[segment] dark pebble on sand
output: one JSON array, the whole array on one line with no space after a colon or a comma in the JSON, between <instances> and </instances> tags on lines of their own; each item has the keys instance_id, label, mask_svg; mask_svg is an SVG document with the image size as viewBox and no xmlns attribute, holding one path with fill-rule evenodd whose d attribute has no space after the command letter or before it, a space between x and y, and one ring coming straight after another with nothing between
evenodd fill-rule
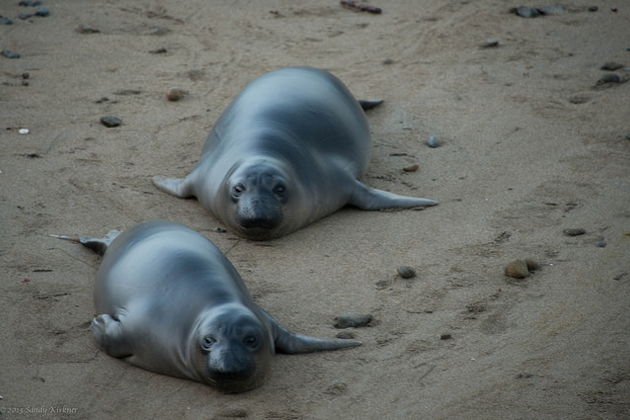
<instances>
[{"instance_id":1,"label":"dark pebble on sand","mask_svg":"<svg viewBox=\"0 0 630 420\"><path fill-rule=\"evenodd\" d=\"M452 339L452 335L449 333L443 333L445 334L441 334L440 337L441 340L445 340Z\"/></svg>"},{"instance_id":2,"label":"dark pebble on sand","mask_svg":"<svg viewBox=\"0 0 630 420\"><path fill-rule=\"evenodd\" d=\"M516 8L512 9L512 12L521 17L528 18L532 18L540 16L541 14L536 7L521 6Z\"/></svg>"},{"instance_id":3,"label":"dark pebble on sand","mask_svg":"<svg viewBox=\"0 0 630 420\"><path fill-rule=\"evenodd\" d=\"M590 12L594 12L598 11L598 7L596 6L592 6L588 8L589 13Z\"/></svg>"},{"instance_id":4,"label":"dark pebble on sand","mask_svg":"<svg viewBox=\"0 0 630 420\"><path fill-rule=\"evenodd\" d=\"M0 24L9 25L13 24L13 21L10 19L6 17L2 16L0 16Z\"/></svg>"},{"instance_id":5,"label":"dark pebble on sand","mask_svg":"<svg viewBox=\"0 0 630 420\"><path fill-rule=\"evenodd\" d=\"M403 168L403 171L406 172L416 172L419 167L419 165L417 164L413 164L408 166L407 166Z\"/></svg>"},{"instance_id":6,"label":"dark pebble on sand","mask_svg":"<svg viewBox=\"0 0 630 420\"><path fill-rule=\"evenodd\" d=\"M597 81L596 85L600 85L608 83L619 83L621 82L621 78L617 74L613 73L608 73L604 75Z\"/></svg>"},{"instance_id":7,"label":"dark pebble on sand","mask_svg":"<svg viewBox=\"0 0 630 420\"><path fill-rule=\"evenodd\" d=\"M150 50L149 53L154 54L163 54L167 53L167 49L165 48L157 48L159 49Z\"/></svg>"},{"instance_id":8,"label":"dark pebble on sand","mask_svg":"<svg viewBox=\"0 0 630 420\"><path fill-rule=\"evenodd\" d=\"M506 265L504 272L506 276L518 279L522 279L530 276L530 271L526 262L522 260L516 260Z\"/></svg>"},{"instance_id":9,"label":"dark pebble on sand","mask_svg":"<svg viewBox=\"0 0 630 420\"><path fill-rule=\"evenodd\" d=\"M100 33L99 29L84 25L79 25L75 30L75 32L82 34L91 34Z\"/></svg>"},{"instance_id":10,"label":"dark pebble on sand","mask_svg":"<svg viewBox=\"0 0 630 420\"><path fill-rule=\"evenodd\" d=\"M211 229L212 232L219 233L226 233L227 231L226 229L219 227L215 227Z\"/></svg>"},{"instance_id":11,"label":"dark pebble on sand","mask_svg":"<svg viewBox=\"0 0 630 420\"><path fill-rule=\"evenodd\" d=\"M48 8L44 7L40 7L36 9L35 14L37 16L42 17L46 17L50 15L50 12Z\"/></svg>"},{"instance_id":12,"label":"dark pebble on sand","mask_svg":"<svg viewBox=\"0 0 630 420\"><path fill-rule=\"evenodd\" d=\"M365 326L370 323L373 319L372 315L366 314L368 315L361 314L354 312L346 312L339 315L334 318L335 322L334 327L340 329L355 327L354 328Z\"/></svg>"},{"instance_id":13,"label":"dark pebble on sand","mask_svg":"<svg viewBox=\"0 0 630 420\"><path fill-rule=\"evenodd\" d=\"M612 71L618 70L624 67L624 65L619 63L613 62L608 62L606 63L600 67L601 70Z\"/></svg>"},{"instance_id":14,"label":"dark pebble on sand","mask_svg":"<svg viewBox=\"0 0 630 420\"><path fill-rule=\"evenodd\" d=\"M28 7L36 7L42 5L42 2L38 0L21 0L18 4L19 6Z\"/></svg>"},{"instance_id":15,"label":"dark pebble on sand","mask_svg":"<svg viewBox=\"0 0 630 420\"><path fill-rule=\"evenodd\" d=\"M630 140L630 134L626 134L625 137L626 140Z\"/></svg>"},{"instance_id":16,"label":"dark pebble on sand","mask_svg":"<svg viewBox=\"0 0 630 420\"><path fill-rule=\"evenodd\" d=\"M168 101L173 101L173 102L181 100L188 93L184 90L180 89L171 89L167 92L166 96Z\"/></svg>"},{"instance_id":17,"label":"dark pebble on sand","mask_svg":"<svg viewBox=\"0 0 630 420\"><path fill-rule=\"evenodd\" d=\"M118 117L114 116L104 116L100 118L100 121L104 126L109 127L116 127L121 125L122 124L122 120Z\"/></svg>"},{"instance_id":18,"label":"dark pebble on sand","mask_svg":"<svg viewBox=\"0 0 630 420\"><path fill-rule=\"evenodd\" d=\"M25 20L30 18L35 15L32 13L21 13L17 15L17 17L18 19Z\"/></svg>"},{"instance_id":19,"label":"dark pebble on sand","mask_svg":"<svg viewBox=\"0 0 630 420\"><path fill-rule=\"evenodd\" d=\"M525 259L525 262L528 269L528 271L533 272L539 269L540 269L540 264L539 264L535 261L531 259Z\"/></svg>"},{"instance_id":20,"label":"dark pebble on sand","mask_svg":"<svg viewBox=\"0 0 630 420\"><path fill-rule=\"evenodd\" d=\"M435 148L440 147L441 144L438 137L436 136L430 136L426 143L428 147Z\"/></svg>"},{"instance_id":21,"label":"dark pebble on sand","mask_svg":"<svg viewBox=\"0 0 630 420\"><path fill-rule=\"evenodd\" d=\"M493 48L498 47L499 43L500 42L496 39L488 39L481 43L480 46L482 48Z\"/></svg>"},{"instance_id":22,"label":"dark pebble on sand","mask_svg":"<svg viewBox=\"0 0 630 420\"><path fill-rule=\"evenodd\" d=\"M28 72L24 72L24 74L23 72L21 76L23 80L24 78L25 80L30 78L30 74Z\"/></svg>"},{"instance_id":23,"label":"dark pebble on sand","mask_svg":"<svg viewBox=\"0 0 630 420\"><path fill-rule=\"evenodd\" d=\"M563 230L563 234L567 236L577 236L582 235L586 233L585 229L581 228L568 228Z\"/></svg>"},{"instance_id":24,"label":"dark pebble on sand","mask_svg":"<svg viewBox=\"0 0 630 420\"><path fill-rule=\"evenodd\" d=\"M8 50L2 50L1 54L5 57L11 59L15 59L20 58L20 54L16 52Z\"/></svg>"},{"instance_id":25,"label":"dark pebble on sand","mask_svg":"<svg viewBox=\"0 0 630 420\"><path fill-rule=\"evenodd\" d=\"M599 241L595 244L597 247L604 248L608 245L607 244L605 241Z\"/></svg>"},{"instance_id":26,"label":"dark pebble on sand","mask_svg":"<svg viewBox=\"0 0 630 420\"><path fill-rule=\"evenodd\" d=\"M416 276L416 272L415 269L409 266L401 266L397 268L397 272L399 276L405 279L407 279L412 278Z\"/></svg>"}]
</instances>

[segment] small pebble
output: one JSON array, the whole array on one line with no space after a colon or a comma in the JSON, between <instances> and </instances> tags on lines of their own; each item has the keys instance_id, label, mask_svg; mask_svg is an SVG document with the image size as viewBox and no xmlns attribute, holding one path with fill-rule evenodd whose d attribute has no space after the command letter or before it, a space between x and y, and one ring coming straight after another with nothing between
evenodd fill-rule
<instances>
[{"instance_id":1,"label":"small pebble","mask_svg":"<svg viewBox=\"0 0 630 420\"><path fill-rule=\"evenodd\" d=\"M212 232L221 233L226 233L227 231L226 229L219 227L215 227L211 229Z\"/></svg>"},{"instance_id":2,"label":"small pebble","mask_svg":"<svg viewBox=\"0 0 630 420\"><path fill-rule=\"evenodd\" d=\"M528 277L529 277L530 273L526 262L522 260L516 260L506 265L504 272L506 276L518 279L522 279Z\"/></svg>"},{"instance_id":3,"label":"small pebble","mask_svg":"<svg viewBox=\"0 0 630 420\"><path fill-rule=\"evenodd\" d=\"M482 43L480 45L481 48L491 48L498 47L499 43L500 42L496 39L490 39L486 40Z\"/></svg>"},{"instance_id":4,"label":"small pebble","mask_svg":"<svg viewBox=\"0 0 630 420\"><path fill-rule=\"evenodd\" d=\"M1 54L7 58L11 59L15 59L20 58L20 54L16 52L8 50L2 50Z\"/></svg>"},{"instance_id":5,"label":"small pebble","mask_svg":"<svg viewBox=\"0 0 630 420\"><path fill-rule=\"evenodd\" d=\"M607 244L605 241L599 241L595 244L597 247L604 248L608 245Z\"/></svg>"},{"instance_id":6,"label":"small pebble","mask_svg":"<svg viewBox=\"0 0 630 420\"><path fill-rule=\"evenodd\" d=\"M18 4L19 6L28 7L36 7L41 5L42 3L41 1L37 0L21 0Z\"/></svg>"},{"instance_id":7,"label":"small pebble","mask_svg":"<svg viewBox=\"0 0 630 420\"><path fill-rule=\"evenodd\" d=\"M413 164L408 166L407 166L403 168L403 171L408 172L416 172L419 167L419 165L417 164Z\"/></svg>"},{"instance_id":8,"label":"small pebble","mask_svg":"<svg viewBox=\"0 0 630 420\"><path fill-rule=\"evenodd\" d=\"M22 72L21 78L25 80L30 78L30 73L26 72L24 72L23 74Z\"/></svg>"},{"instance_id":9,"label":"small pebble","mask_svg":"<svg viewBox=\"0 0 630 420\"><path fill-rule=\"evenodd\" d=\"M186 96L187 92L181 89L172 89L170 90L169 90L166 96L169 102L170 101L177 101L181 100L184 96Z\"/></svg>"},{"instance_id":10,"label":"small pebble","mask_svg":"<svg viewBox=\"0 0 630 420\"><path fill-rule=\"evenodd\" d=\"M13 24L13 21L10 19L6 17L2 16L0 16L0 24L9 25Z\"/></svg>"},{"instance_id":11,"label":"small pebble","mask_svg":"<svg viewBox=\"0 0 630 420\"><path fill-rule=\"evenodd\" d=\"M397 272L399 276L405 279L407 279L412 278L416 276L416 272L415 269L409 266L401 266L397 268Z\"/></svg>"},{"instance_id":12,"label":"small pebble","mask_svg":"<svg viewBox=\"0 0 630 420\"><path fill-rule=\"evenodd\" d=\"M430 136L426 143L428 147L435 148L440 147L440 145L441 145L438 137L434 135L432 136Z\"/></svg>"},{"instance_id":13,"label":"small pebble","mask_svg":"<svg viewBox=\"0 0 630 420\"><path fill-rule=\"evenodd\" d=\"M25 20L30 18L35 15L32 13L21 13L17 15L17 18L22 19L20 20Z\"/></svg>"},{"instance_id":14,"label":"small pebble","mask_svg":"<svg viewBox=\"0 0 630 420\"><path fill-rule=\"evenodd\" d=\"M596 82L597 85L601 85L607 83L619 83L621 82L621 78L617 74L613 73L608 73L604 75Z\"/></svg>"},{"instance_id":15,"label":"small pebble","mask_svg":"<svg viewBox=\"0 0 630 420\"><path fill-rule=\"evenodd\" d=\"M353 331L342 331L337 334L336 337L340 339L353 339L357 336L356 335Z\"/></svg>"},{"instance_id":16,"label":"small pebble","mask_svg":"<svg viewBox=\"0 0 630 420\"><path fill-rule=\"evenodd\" d=\"M614 71L620 69L624 67L624 65L619 63L613 62L608 62L606 63L600 67L601 70Z\"/></svg>"},{"instance_id":17,"label":"small pebble","mask_svg":"<svg viewBox=\"0 0 630 420\"><path fill-rule=\"evenodd\" d=\"M150 50L149 53L156 54L162 54L167 53L167 49L165 48L157 48L159 49Z\"/></svg>"},{"instance_id":18,"label":"small pebble","mask_svg":"<svg viewBox=\"0 0 630 420\"><path fill-rule=\"evenodd\" d=\"M512 12L521 17L528 18L532 18L540 16L542 14L537 10L539 9L532 7L523 6L512 9Z\"/></svg>"},{"instance_id":19,"label":"small pebble","mask_svg":"<svg viewBox=\"0 0 630 420\"><path fill-rule=\"evenodd\" d=\"M354 312L346 312L335 317L335 323L334 327L340 329L355 327L353 328L365 326L370 323L373 319L372 315L367 315L361 314Z\"/></svg>"},{"instance_id":20,"label":"small pebble","mask_svg":"<svg viewBox=\"0 0 630 420\"><path fill-rule=\"evenodd\" d=\"M594 12L598 11L598 7L596 6L592 6L588 8L588 11L593 12Z\"/></svg>"},{"instance_id":21,"label":"small pebble","mask_svg":"<svg viewBox=\"0 0 630 420\"><path fill-rule=\"evenodd\" d=\"M452 335L449 333L443 333L445 334L441 334L440 337L441 340L447 340L452 338Z\"/></svg>"},{"instance_id":22,"label":"small pebble","mask_svg":"<svg viewBox=\"0 0 630 420\"><path fill-rule=\"evenodd\" d=\"M27 128L20 128L18 131L19 134L29 134L30 132L31 131Z\"/></svg>"},{"instance_id":23,"label":"small pebble","mask_svg":"<svg viewBox=\"0 0 630 420\"><path fill-rule=\"evenodd\" d=\"M35 14L37 16L42 17L46 17L50 15L50 12L48 8L44 7L40 7L36 9Z\"/></svg>"},{"instance_id":24,"label":"small pebble","mask_svg":"<svg viewBox=\"0 0 630 420\"><path fill-rule=\"evenodd\" d=\"M567 236L577 236L582 235L586 233L585 229L581 228L568 228L561 231Z\"/></svg>"},{"instance_id":25,"label":"small pebble","mask_svg":"<svg viewBox=\"0 0 630 420\"><path fill-rule=\"evenodd\" d=\"M396 62L392 59L387 59L383 60L382 64L385 65L391 65L395 63Z\"/></svg>"},{"instance_id":26,"label":"small pebble","mask_svg":"<svg viewBox=\"0 0 630 420\"><path fill-rule=\"evenodd\" d=\"M75 32L83 34L89 34L100 33L100 30L95 28L83 25L79 25L75 30Z\"/></svg>"},{"instance_id":27,"label":"small pebble","mask_svg":"<svg viewBox=\"0 0 630 420\"><path fill-rule=\"evenodd\" d=\"M630 140L630 134L626 134L625 137L626 140Z\"/></svg>"},{"instance_id":28,"label":"small pebble","mask_svg":"<svg viewBox=\"0 0 630 420\"><path fill-rule=\"evenodd\" d=\"M118 117L114 116L104 116L100 118L100 121L104 126L109 127L116 127L121 125L122 124L122 120Z\"/></svg>"}]
</instances>

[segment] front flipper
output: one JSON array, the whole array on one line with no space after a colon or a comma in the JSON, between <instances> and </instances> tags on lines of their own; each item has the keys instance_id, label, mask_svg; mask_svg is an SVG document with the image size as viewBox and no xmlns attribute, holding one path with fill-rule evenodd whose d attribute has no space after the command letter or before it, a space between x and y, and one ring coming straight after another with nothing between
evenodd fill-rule
<instances>
[{"instance_id":1,"label":"front flipper","mask_svg":"<svg viewBox=\"0 0 630 420\"><path fill-rule=\"evenodd\" d=\"M428 199L399 195L370 187L356 180L355 188L348 204L349 204L365 210L375 210L393 208L405 208L418 207L435 206L439 202Z\"/></svg>"},{"instance_id":2,"label":"front flipper","mask_svg":"<svg viewBox=\"0 0 630 420\"><path fill-rule=\"evenodd\" d=\"M114 239L119 235L120 235L121 231L117 230L112 230L103 237L102 238L92 237L85 236L75 237L64 235L56 235L52 234L48 236L79 243L92 250L98 254L103 255Z\"/></svg>"},{"instance_id":3,"label":"front flipper","mask_svg":"<svg viewBox=\"0 0 630 420\"><path fill-rule=\"evenodd\" d=\"M309 336L292 332L283 327L274 319L270 315L263 311L270 322L273 329L273 335L276 352L286 353L287 354L306 353L318 351L335 350L345 348L360 346L362 342L356 340L340 339L326 339Z\"/></svg>"},{"instance_id":4,"label":"front flipper","mask_svg":"<svg viewBox=\"0 0 630 420\"><path fill-rule=\"evenodd\" d=\"M153 184L160 190L173 195L180 198L186 198L194 196L192 185L189 177L183 178L169 178L156 176L152 178Z\"/></svg>"},{"instance_id":5,"label":"front flipper","mask_svg":"<svg viewBox=\"0 0 630 420\"><path fill-rule=\"evenodd\" d=\"M113 357L120 358L126 357L132 355L131 348L124 336L121 323L107 314L100 314L93 319L91 325L91 329L94 337L98 345L109 355Z\"/></svg>"},{"instance_id":6,"label":"front flipper","mask_svg":"<svg viewBox=\"0 0 630 420\"><path fill-rule=\"evenodd\" d=\"M358 101L360 105L364 111L369 110L378 106L384 102L384 100L380 98L375 98L371 99L359 99Z\"/></svg>"}]
</instances>

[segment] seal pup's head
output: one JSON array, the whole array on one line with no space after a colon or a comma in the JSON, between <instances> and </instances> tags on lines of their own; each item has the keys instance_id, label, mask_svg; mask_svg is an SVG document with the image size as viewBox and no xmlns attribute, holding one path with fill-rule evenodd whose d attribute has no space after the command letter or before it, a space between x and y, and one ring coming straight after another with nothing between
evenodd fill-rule
<instances>
[{"instance_id":1,"label":"seal pup's head","mask_svg":"<svg viewBox=\"0 0 630 420\"><path fill-rule=\"evenodd\" d=\"M274 238L286 233L287 227L286 212L291 202L295 202L297 191L288 170L279 161L258 159L254 161L241 163L233 168L228 175L224 184L230 208L226 213L229 219L225 221L239 234L249 239L262 240Z\"/></svg>"},{"instance_id":2,"label":"seal pup's head","mask_svg":"<svg viewBox=\"0 0 630 420\"><path fill-rule=\"evenodd\" d=\"M198 319L191 338L190 348L192 364L192 368L200 381L209 384L226 393L233 393L246 391L260 386L266 377L274 350L272 338L267 328L255 314L245 306L238 304L226 304L214 308L201 314Z\"/></svg>"}]
</instances>

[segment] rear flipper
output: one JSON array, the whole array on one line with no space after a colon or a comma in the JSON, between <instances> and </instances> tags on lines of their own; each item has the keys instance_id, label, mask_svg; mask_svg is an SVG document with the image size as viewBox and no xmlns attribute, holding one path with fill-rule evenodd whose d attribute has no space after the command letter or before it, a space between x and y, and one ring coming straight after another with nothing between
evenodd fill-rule
<instances>
[{"instance_id":1,"label":"rear flipper","mask_svg":"<svg viewBox=\"0 0 630 420\"><path fill-rule=\"evenodd\" d=\"M359 346L363 343L357 340L339 339L324 339L291 332L281 325L267 313L263 311L272 325L274 342L276 351L287 354L306 353L318 351L334 350Z\"/></svg>"},{"instance_id":2,"label":"rear flipper","mask_svg":"<svg viewBox=\"0 0 630 420\"><path fill-rule=\"evenodd\" d=\"M359 99L358 101L363 110L368 110L373 108L383 103L384 101L383 99L379 98L375 98L371 99Z\"/></svg>"},{"instance_id":3,"label":"rear flipper","mask_svg":"<svg viewBox=\"0 0 630 420\"><path fill-rule=\"evenodd\" d=\"M194 196L192 185L188 177L184 178L169 178L157 176L152 178L153 184L160 190L180 198L186 198Z\"/></svg>"},{"instance_id":4,"label":"rear flipper","mask_svg":"<svg viewBox=\"0 0 630 420\"><path fill-rule=\"evenodd\" d=\"M131 348L124 336L121 322L106 314L100 314L93 319L91 325L91 329L94 337L98 345L109 355L113 357L120 358L127 357L132 355Z\"/></svg>"},{"instance_id":5,"label":"rear flipper","mask_svg":"<svg viewBox=\"0 0 630 420\"><path fill-rule=\"evenodd\" d=\"M102 256L112 242L122 231L116 230L112 230L103 237L99 238L86 236L74 237L63 235L56 235L52 234L48 236L79 243L92 250Z\"/></svg>"},{"instance_id":6,"label":"rear flipper","mask_svg":"<svg viewBox=\"0 0 630 420\"><path fill-rule=\"evenodd\" d=\"M418 207L435 206L439 202L428 199L399 195L370 187L356 180L356 185L348 204L352 205L365 210L375 210L393 208L405 208Z\"/></svg>"}]
</instances>

